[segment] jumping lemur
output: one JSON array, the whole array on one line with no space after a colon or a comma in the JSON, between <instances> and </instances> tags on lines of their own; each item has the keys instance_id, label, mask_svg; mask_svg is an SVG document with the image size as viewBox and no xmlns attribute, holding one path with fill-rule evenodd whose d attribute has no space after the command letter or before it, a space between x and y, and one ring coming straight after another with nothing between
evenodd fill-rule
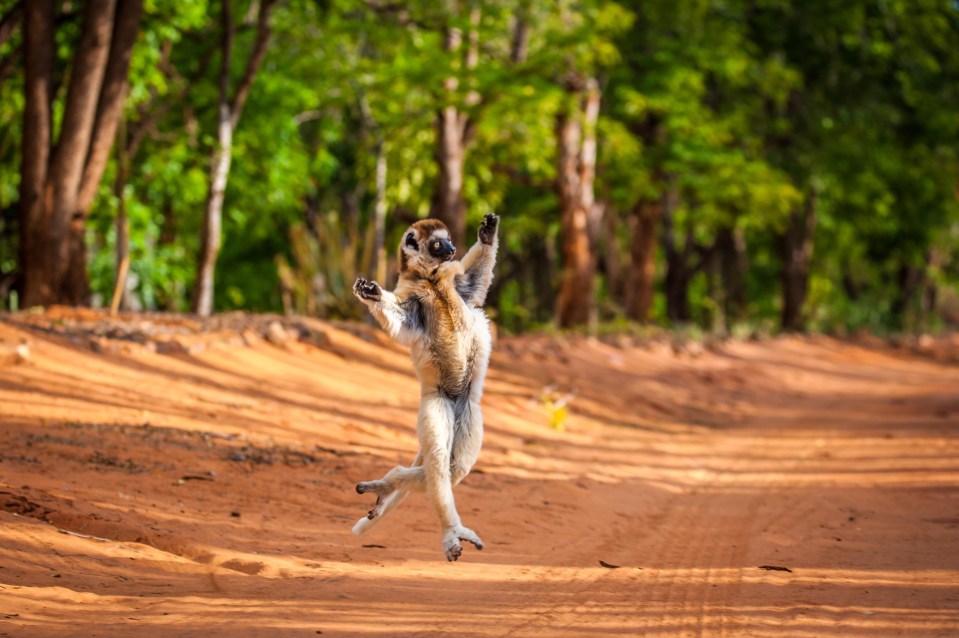
<instances>
[{"instance_id":1,"label":"jumping lemur","mask_svg":"<svg viewBox=\"0 0 959 638\"><path fill-rule=\"evenodd\" d=\"M422 388L417 426L420 449L410 467L397 466L380 479L356 484L357 493L373 492L378 496L373 509L352 528L356 535L364 534L414 490L425 490L441 521L444 550L449 561L456 561L462 553L461 541L469 541L482 551L484 545L475 532L463 526L455 507L452 488L467 475L478 456L482 444L483 422L480 404L492 343L488 320L482 309L492 279L498 244L498 217L489 213L478 229L478 240L460 261L453 261L455 251L446 226L436 219L416 221L404 234L399 247L400 275L395 291L385 291L375 282L359 277L353 287L355 295L366 304L378 323L399 343L410 346L414 366Z\"/></svg>"}]
</instances>

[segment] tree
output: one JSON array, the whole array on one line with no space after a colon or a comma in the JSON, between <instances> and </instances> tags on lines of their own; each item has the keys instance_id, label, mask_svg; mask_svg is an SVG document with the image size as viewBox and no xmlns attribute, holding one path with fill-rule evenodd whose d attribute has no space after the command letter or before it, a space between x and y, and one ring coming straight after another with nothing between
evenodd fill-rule
<instances>
[{"instance_id":1,"label":"tree","mask_svg":"<svg viewBox=\"0 0 959 638\"><path fill-rule=\"evenodd\" d=\"M584 78L573 74L567 80L564 88L569 95L557 118L556 131L558 148L556 187L560 204L560 214L563 244L563 265L556 313L558 326L569 327L586 323L591 320L594 309L594 279L596 268L596 241L602 209L595 201L594 188L597 148L596 131L601 96L598 82L593 78Z\"/></svg>"},{"instance_id":2,"label":"tree","mask_svg":"<svg viewBox=\"0 0 959 638\"><path fill-rule=\"evenodd\" d=\"M220 62L217 119L217 141L210 159L209 189L204 213L192 306L192 311L202 316L209 316L213 310L214 275L221 239L223 204L232 157L233 135L255 79L265 56L270 37L270 14L276 0L261 0L256 21L256 34L253 48L246 62L242 77L235 91L231 91L231 74L235 27L230 0L221 0Z\"/></svg>"},{"instance_id":3,"label":"tree","mask_svg":"<svg viewBox=\"0 0 959 638\"><path fill-rule=\"evenodd\" d=\"M126 85L130 56L139 26L142 1L91 0L85 7L81 32L73 60L58 141L53 145L52 107L54 94L56 10L52 0L25 3L25 98L20 191L20 256L22 304L27 306L57 303L86 304L89 289L86 271L85 221L104 170L121 111Z\"/></svg>"},{"instance_id":4,"label":"tree","mask_svg":"<svg viewBox=\"0 0 959 638\"><path fill-rule=\"evenodd\" d=\"M463 246L465 242L466 208L464 193L464 166L466 151L473 138L475 124L468 113L460 109L453 100L457 89L463 79L451 74L442 83L447 96L438 109L436 121L436 159L439 170L430 215L443 221L449 229L454 246ZM479 25L482 11L478 5L469 9L469 24L465 45L463 30L454 24L447 23L443 30L443 52L451 57L462 54L462 68L468 72L476 67L479 57ZM465 95L464 102L465 107L475 106L481 98L474 89ZM456 0L449 2L452 16L456 19ZM458 65L452 65L455 70Z\"/></svg>"}]
</instances>

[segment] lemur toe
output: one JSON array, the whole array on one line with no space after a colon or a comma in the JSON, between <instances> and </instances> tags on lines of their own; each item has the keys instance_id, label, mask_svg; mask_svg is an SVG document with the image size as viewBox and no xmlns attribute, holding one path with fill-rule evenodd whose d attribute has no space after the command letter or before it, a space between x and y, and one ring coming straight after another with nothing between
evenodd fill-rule
<instances>
[{"instance_id":1,"label":"lemur toe","mask_svg":"<svg viewBox=\"0 0 959 638\"><path fill-rule=\"evenodd\" d=\"M473 535L472 537L468 536L461 536L458 538L462 541L466 541L472 543L476 548L478 550L482 551L484 548L484 544L481 539L477 536Z\"/></svg>"},{"instance_id":2,"label":"lemur toe","mask_svg":"<svg viewBox=\"0 0 959 638\"><path fill-rule=\"evenodd\" d=\"M458 544L454 546L447 548L446 553L447 559L451 562L455 562L462 554L462 547Z\"/></svg>"}]
</instances>

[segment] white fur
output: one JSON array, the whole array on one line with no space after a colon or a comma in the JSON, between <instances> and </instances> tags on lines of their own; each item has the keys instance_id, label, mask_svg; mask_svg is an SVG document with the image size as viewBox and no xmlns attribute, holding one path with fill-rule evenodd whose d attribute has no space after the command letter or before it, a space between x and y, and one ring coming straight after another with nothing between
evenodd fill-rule
<instances>
[{"instance_id":1,"label":"white fur","mask_svg":"<svg viewBox=\"0 0 959 638\"><path fill-rule=\"evenodd\" d=\"M358 484L357 491L376 493L377 501L369 516L360 519L352 529L357 536L367 533L387 514L400 504L411 491L425 491L440 520L444 552L449 560L456 560L462 552L460 541L469 541L481 550L484 544L473 531L463 526L455 505L452 488L468 475L480 452L483 435L483 419L480 405L492 344L489 322L481 307L492 279L497 246L495 235L492 245L476 242L461 262L452 261L441 264L434 277L436 286L448 286L449 298L457 305L454 313L458 320L452 355L458 363L467 361L473 352L468 394L455 401L440 390L440 371L431 345L435 335L411 325L401 303L422 280L412 278L404 282L402 278L395 292L380 291L379 299L371 300L357 294L380 324L393 339L410 347L414 367L421 384L420 407L417 422L417 433L420 449L411 466L396 466L380 479ZM466 275L476 278L477 290L465 300L455 291L457 277ZM403 244L401 249L412 259L417 258L414 267L426 267L424 255ZM437 231L432 237L441 236L446 231ZM455 412L458 407L461 413L457 422Z\"/></svg>"}]
</instances>

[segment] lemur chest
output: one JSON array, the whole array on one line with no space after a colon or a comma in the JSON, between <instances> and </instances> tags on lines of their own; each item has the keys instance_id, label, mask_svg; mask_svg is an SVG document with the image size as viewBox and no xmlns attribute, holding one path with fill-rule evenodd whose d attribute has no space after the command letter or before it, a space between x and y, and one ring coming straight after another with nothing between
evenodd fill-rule
<instances>
[{"instance_id":1,"label":"lemur chest","mask_svg":"<svg viewBox=\"0 0 959 638\"><path fill-rule=\"evenodd\" d=\"M432 379L424 379L424 383L434 384L450 397L458 397L468 392L477 364L489 357L489 328L482 311L468 307L453 288L435 284L423 286L421 306L423 315L424 338L414 354L429 372Z\"/></svg>"}]
</instances>

